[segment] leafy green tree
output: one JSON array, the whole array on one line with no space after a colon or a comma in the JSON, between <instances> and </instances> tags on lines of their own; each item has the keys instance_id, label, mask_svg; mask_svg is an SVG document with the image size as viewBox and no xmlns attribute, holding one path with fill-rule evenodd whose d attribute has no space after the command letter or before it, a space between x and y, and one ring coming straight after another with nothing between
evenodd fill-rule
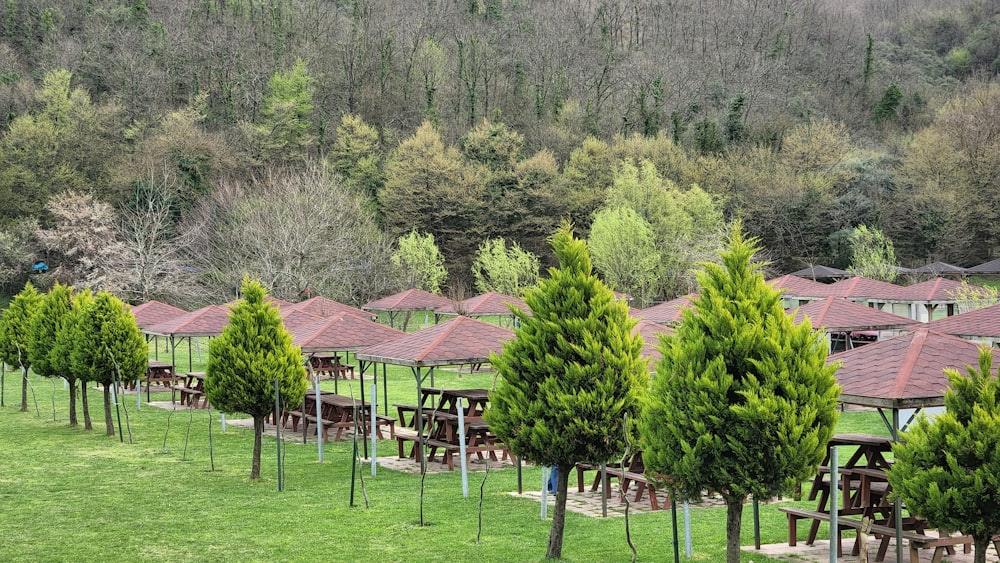
<instances>
[{"instance_id":1,"label":"leafy green tree","mask_svg":"<svg viewBox=\"0 0 1000 563\"><path fill-rule=\"evenodd\" d=\"M853 230L851 237L852 255L851 263L847 270L853 274L869 278L891 282L898 276L894 247L892 243L880 230L873 228L869 229L866 225L860 225Z\"/></svg>"},{"instance_id":2,"label":"leafy green tree","mask_svg":"<svg viewBox=\"0 0 1000 563\"><path fill-rule=\"evenodd\" d=\"M251 157L259 163L274 161L300 161L305 159L316 141L311 131L313 126L311 119L313 108L313 78L309 73L305 62L300 58L288 72L276 72L268 82L268 96L264 99L260 123L247 129L255 146L255 154Z\"/></svg>"},{"instance_id":3,"label":"leafy green tree","mask_svg":"<svg viewBox=\"0 0 1000 563\"><path fill-rule=\"evenodd\" d=\"M69 316L72 291L71 287L56 282L52 289L42 297L37 314L33 319L30 330L28 353L35 373L43 377L65 377L70 386L70 426L77 426L75 378L69 376L62 367L55 364L68 359L68 349L57 351L56 344L57 336Z\"/></svg>"},{"instance_id":4,"label":"leafy green tree","mask_svg":"<svg viewBox=\"0 0 1000 563\"><path fill-rule=\"evenodd\" d=\"M434 241L434 237L431 233L421 234L414 230L398 239L397 248L392 255L392 262L399 270L402 281L405 288L416 288L433 293L440 293L440 287L447 278L447 272L444 266L444 258Z\"/></svg>"},{"instance_id":5,"label":"leafy green tree","mask_svg":"<svg viewBox=\"0 0 1000 563\"><path fill-rule=\"evenodd\" d=\"M71 354L72 362L85 382L95 382L103 387L104 411L107 433L110 437L116 433L111 408L111 390L120 383L137 382L146 369L148 354L147 344L133 316L122 301L109 293L102 291L97 294L92 304L80 310L72 331L76 340Z\"/></svg>"},{"instance_id":6,"label":"leafy green tree","mask_svg":"<svg viewBox=\"0 0 1000 563\"><path fill-rule=\"evenodd\" d=\"M57 351L66 354L59 359L50 356L52 366L59 369L70 380L76 380L80 381L81 399L85 430L93 430L89 407L88 384L91 371L88 364L81 361L83 348L88 346L87 337L83 332L83 323L94 303L94 297L91 289L85 289L73 295L68 316L56 336L53 352Z\"/></svg>"},{"instance_id":7,"label":"leafy green tree","mask_svg":"<svg viewBox=\"0 0 1000 563\"><path fill-rule=\"evenodd\" d=\"M369 201L371 209L378 209L378 196L384 182L384 174L382 170L382 154L379 141L378 131L359 117L351 114L344 114L336 131L336 139L330 151L330 157L333 168L341 175L346 186Z\"/></svg>"},{"instance_id":8,"label":"leafy green tree","mask_svg":"<svg viewBox=\"0 0 1000 563\"><path fill-rule=\"evenodd\" d=\"M883 122L888 121L897 117L897 110L903 98L902 92L899 86L895 84L891 84L885 91L882 97L875 105L873 109L873 117L876 122Z\"/></svg>"},{"instance_id":9,"label":"leafy green tree","mask_svg":"<svg viewBox=\"0 0 1000 563\"><path fill-rule=\"evenodd\" d=\"M821 460L837 418L836 405L840 393L834 377L837 367L826 365L827 347L807 322L796 326L784 310L780 292L768 286L752 257L759 249L754 240L744 241L738 222L733 228L725 251L721 252L722 264L706 263L698 274L700 289L691 309L686 310L676 333L661 340L662 358L656 367L651 396L639 425L646 471L664 480L678 499L699 499L705 491L720 493L727 505L727 561L737 563L740 559L740 531L743 505L749 495L762 500L788 490L811 474Z\"/></svg>"},{"instance_id":10,"label":"leafy green tree","mask_svg":"<svg viewBox=\"0 0 1000 563\"><path fill-rule=\"evenodd\" d=\"M396 238L413 230L434 235L435 241L446 258L446 265L452 278L461 272L468 275L474 253L479 243L483 226L477 221L483 196L483 183L463 161L462 156L456 148L446 146L438 131L426 120L411 137L402 141L386 164L386 184L380 199L387 232Z\"/></svg>"},{"instance_id":11,"label":"leafy green tree","mask_svg":"<svg viewBox=\"0 0 1000 563\"><path fill-rule=\"evenodd\" d=\"M38 257L38 245L34 235L38 227L38 221L32 218L25 218L13 222L6 228L0 230L0 288L11 288L10 294L15 287L22 287L30 273L32 264Z\"/></svg>"},{"instance_id":12,"label":"leafy green tree","mask_svg":"<svg viewBox=\"0 0 1000 563\"><path fill-rule=\"evenodd\" d=\"M951 388L945 391L945 412L931 419L924 415L893 445L894 463L887 475L894 492L905 502L910 512L926 518L932 527L947 530L958 530L973 537L975 548L974 563L984 563L991 538L1000 532L1000 444L1000 380L990 372L994 357L988 347L980 350L979 367L967 366L968 376L953 369L945 369Z\"/></svg>"},{"instance_id":13,"label":"leafy green tree","mask_svg":"<svg viewBox=\"0 0 1000 563\"><path fill-rule=\"evenodd\" d=\"M627 293L636 298L640 306L648 306L651 296L655 291L659 281L660 257L650 225L629 206L624 205L601 209L595 214L588 242L595 266L609 285L616 290Z\"/></svg>"},{"instance_id":14,"label":"leafy green tree","mask_svg":"<svg viewBox=\"0 0 1000 563\"><path fill-rule=\"evenodd\" d=\"M514 339L506 343L501 354L492 354L490 360L500 376L496 391L491 394L492 407L484 415L497 435L517 456L539 464L558 467L558 490L546 557L561 557L569 472L578 461L605 462L623 453L631 426L626 417L637 410L646 375L644 362L640 357L641 337L630 334L635 322L629 319L627 308L593 273L586 243L573 237L571 225L564 223L550 239L560 266L549 270L549 277L524 293L531 315L514 310L520 324Z\"/></svg>"},{"instance_id":15,"label":"leafy green tree","mask_svg":"<svg viewBox=\"0 0 1000 563\"><path fill-rule=\"evenodd\" d=\"M559 198L565 203L569 219L585 232L589 229L593 214L605 201L607 192L614 180L615 164L611 149L607 143L594 137L589 137L583 141L580 147L572 151L555 188Z\"/></svg>"},{"instance_id":16,"label":"leafy green tree","mask_svg":"<svg viewBox=\"0 0 1000 563\"><path fill-rule=\"evenodd\" d=\"M20 366L22 373L22 388L21 411L26 412L28 408L27 391L28 382L27 375L31 364L29 351L31 343L31 327L34 318L37 314L42 298L29 280L22 290L16 295L0 318L0 358L5 363L12 366Z\"/></svg>"},{"instance_id":17,"label":"leafy green tree","mask_svg":"<svg viewBox=\"0 0 1000 563\"><path fill-rule=\"evenodd\" d=\"M205 392L212 405L225 412L244 412L254 419L254 445L250 478L254 480L260 478L260 455L265 416L275 409L275 380L278 380L282 408L301 403L306 390L306 372L302 362L299 348L292 345L292 337L284 327L277 307L264 302L266 290L259 282L245 278L242 285L243 299L231 308L229 323L218 338L212 340L209 347L209 359L206 369Z\"/></svg>"},{"instance_id":18,"label":"leafy green tree","mask_svg":"<svg viewBox=\"0 0 1000 563\"><path fill-rule=\"evenodd\" d=\"M487 239L479 248L472 270L475 281L475 286L478 291L484 293L492 291L508 295L518 296L527 288L534 286L538 280L540 263L538 257L528 251L524 250L515 242L508 248L503 238Z\"/></svg>"}]
</instances>

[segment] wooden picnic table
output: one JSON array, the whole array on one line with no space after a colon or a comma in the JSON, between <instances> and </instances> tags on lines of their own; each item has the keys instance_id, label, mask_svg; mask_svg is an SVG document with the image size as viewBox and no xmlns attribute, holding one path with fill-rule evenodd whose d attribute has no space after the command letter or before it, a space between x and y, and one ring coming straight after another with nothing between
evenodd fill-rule
<instances>
[{"instance_id":1,"label":"wooden picnic table","mask_svg":"<svg viewBox=\"0 0 1000 563\"><path fill-rule=\"evenodd\" d=\"M146 381L147 401L150 401L150 387L154 382L168 387L173 384L175 377L173 364L154 360L148 360L146 375Z\"/></svg>"},{"instance_id":2,"label":"wooden picnic table","mask_svg":"<svg viewBox=\"0 0 1000 563\"><path fill-rule=\"evenodd\" d=\"M891 437L865 434L837 434L830 439L829 446L852 446L857 448L842 466L838 464L838 472L842 477L839 483L840 490L836 492L831 491L830 477L831 448L827 448L827 455L818 469L808 500L819 500L815 511L788 507L779 508L788 516L789 532L789 545L794 546L797 541L797 519L811 520L811 524L806 544L811 546L816 538L820 523L830 521L830 494L838 494L842 496L837 516L838 525L837 550L838 557L843 555L841 531L846 528L860 529L863 517L871 519L873 533L880 540L876 561L883 561L891 539L895 537L896 518L901 517L904 539L920 547L934 547L934 538L923 535L927 527L927 522L921 518L913 516L902 516L895 513L895 505L888 500L891 489L886 477L886 471L891 465L884 455L891 451ZM858 556L859 545L856 541L852 554Z\"/></svg>"},{"instance_id":3,"label":"wooden picnic table","mask_svg":"<svg viewBox=\"0 0 1000 563\"><path fill-rule=\"evenodd\" d=\"M340 362L341 356L338 354L321 352L312 354L309 358L310 365L314 371L327 377L333 377L339 379L355 379L355 366Z\"/></svg>"},{"instance_id":4,"label":"wooden picnic table","mask_svg":"<svg viewBox=\"0 0 1000 563\"><path fill-rule=\"evenodd\" d=\"M322 440L328 441L330 428L337 430L334 439L340 440L346 430L355 428L356 422L355 416L361 417L357 422L357 426L371 433L370 412L370 403L333 393L320 391L320 403L321 413L318 421L316 414L316 405L314 392L307 393L300 410L290 411L287 416L292 421L293 432L297 432L300 420L302 424L303 439L307 434L310 423L318 424L320 419L323 425ZM389 417L376 415L376 427L374 431L380 439L386 439L383 433L383 427L389 427L390 440L395 434L395 420Z\"/></svg>"},{"instance_id":5,"label":"wooden picnic table","mask_svg":"<svg viewBox=\"0 0 1000 563\"><path fill-rule=\"evenodd\" d=\"M204 383L206 375L204 372L189 372L176 379L178 380L173 389L178 392L180 397L180 404L195 408L207 408L209 404L207 396L204 389Z\"/></svg>"}]
</instances>

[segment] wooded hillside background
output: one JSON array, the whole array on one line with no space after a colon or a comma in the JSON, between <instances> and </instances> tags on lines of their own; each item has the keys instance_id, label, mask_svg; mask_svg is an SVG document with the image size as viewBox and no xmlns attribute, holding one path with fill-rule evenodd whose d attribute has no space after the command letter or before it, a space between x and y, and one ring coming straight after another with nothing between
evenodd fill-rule
<instances>
[{"instance_id":1,"label":"wooded hillside background","mask_svg":"<svg viewBox=\"0 0 1000 563\"><path fill-rule=\"evenodd\" d=\"M742 218L748 234L760 237L777 271L817 262L842 266L850 259L846 241L857 224L878 228L893 241L902 266L941 260L969 267L1000 255L1000 84L1000 3L988 0L384 0L89 0L1 0L0 16L0 263L6 288L19 288L37 258L60 265L69 282L98 278L111 285L107 264L121 263L120 293L133 300L202 288L220 295L234 292L248 264L260 264L262 282L288 296L321 289L344 301L363 302L395 284L387 257L396 238L413 230L433 233L445 257L453 287L469 286L475 250L488 238L503 237L551 262L545 241L562 217L570 217L583 237L616 188L636 208L629 182L686 197L696 184L712 202L685 204L687 232L698 232L702 217ZM116 226L114 238L66 242L66 225ZM656 218L656 205L639 214L650 224L676 225L680 218ZM686 289L679 281L660 288L659 299ZM309 268L327 268L326 279L300 273ZM186 274L191 287L175 284Z\"/></svg>"}]
</instances>

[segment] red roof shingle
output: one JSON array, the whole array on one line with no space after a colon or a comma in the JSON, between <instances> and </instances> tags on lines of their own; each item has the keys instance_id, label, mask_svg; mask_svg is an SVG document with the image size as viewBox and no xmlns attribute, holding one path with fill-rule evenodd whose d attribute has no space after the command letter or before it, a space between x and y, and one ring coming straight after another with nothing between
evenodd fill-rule
<instances>
[{"instance_id":1,"label":"red roof shingle","mask_svg":"<svg viewBox=\"0 0 1000 563\"><path fill-rule=\"evenodd\" d=\"M166 321L185 315L188 311L154 300L153 300L131 307L131 311L135 317L137 325L142 329Z\"/></svg>"},{"instance_id":2,"label":"red roof shingle","mask_svg":"<svg viewBox=\"0 0 1000 563\"><path fill-rule=\"evenodd\" d=\"M504 342L514 337L514 331L493 324L462 316L458 316L443 323L433 326L385 343L367 347L356 352L356 357L360 360L366 360L413 367L428 366L457 365L471 363L484 363L489 361L490 352L501 352Z\"/></svg>"},{"instance_id":3,"label":"red roof shingle","mask_svg":"<svg viewBox=\"0 0 1000 563\"><path fill-rule=\"evenodd\" d=\"M303 352L349 351L387 342L405 336L405 332L376 323L367 318L354 315L348 312L343 312L328 318L323 318L292 330L293 344L301 347Z\"/></svg>"},{"instance_id":4,"label":"red roof shingle","mask_svg":"<svg viewBox=\"0 0 1000 563\"><path fill-rule=\"evenodd\" d=\"M978 309L965 313L935 320L926 324L928 330L932 330L946 334L967 338L1000 338L1000 304Z\"/></svg>"},{"instance_id":5,"label":"red roof shingle","mask_svg":"<svg viewBox=\"0 0 1000 563\"><path fill-rule=\"evenodd\" d=\"M449 305L452 301L442 296L433 294L423 290L412 288L395 294L372 301L361 307L366 310L391 311L410 311L431 310Z\"/></svg>"},{"instance_id":6,"label":"red roof shingle","mask_svg":"<svg viewBox=\"0 0 1000 563\"><path fill-rule=\"evenodd\" d=\"M212 336L221 335L223 328L228 325L230 311L228 307L217 305L210 305L203 308L169 320L147 327L144 331L151 334L179 337Z\"/></svg>"},{"instance_id":7,"label":"red roof shingle","mask_svg":"<svg viewBox=\"0 0 1000 563\"><path fill-rule=\"evenodd\" d=\"M843 299L832 297L828 297L822 300L812 302L797 308L794 322L799 325L807 315L814 328L823 328L829 332L838 332L872 330L887 330L900 328L919 323L917 321Z\"/></svg>"},{"instance_id":8,"label":"red roof shingle","mask_svg":"<svg viewBox=\"0 0 1000 563\"><path fill-rule=\"evenodd\" d=\"M511 312L507 305L512 305L524 311L529 312L527 304L519 298L495 292L490 292L461 301L457 305L451 302L434 310L436 314L461 314L468 317L489 316L512 316Z\"/></svg>"}]
</instances>

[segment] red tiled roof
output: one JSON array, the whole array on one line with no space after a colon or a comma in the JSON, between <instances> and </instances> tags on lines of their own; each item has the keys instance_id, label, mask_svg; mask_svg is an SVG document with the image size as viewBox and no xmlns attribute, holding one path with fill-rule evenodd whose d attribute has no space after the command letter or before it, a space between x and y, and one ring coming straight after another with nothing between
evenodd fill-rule
<instances>
[{"instance_id":1,"label":"red tiled roof","mask_svg":"<svg viewBox=\"0 0 1000 563\"><path fill-rule=\"evenodd\" d=\"M783 295L788 296L795 296L804 294L810 291L814 291L827 285L822 283L790 274L775 278L766 281L766 283L775 289L780 289L784 290Z\"/></svg>"},{"instance_id":2,"label":"red tiled roof","mask_svg":"<svg viewBox=\"0 0 1000 563\"><path fill-rule=\"evenodd\" d=\"M142 329L187 314L187 311L155 300L152 300L141 304L131 307L131 311L135 317L137 325Z\"/></svg>"},{"instance_id":3,"label":"red tiled roof","mask_svg":"<svg viewBox=\"0 0 1000 563\"><path fill-rule=\"evenodd\" d=\"M490 352L501 352L504 342L514 337L514 331L493 324L462 316L458 316L445 322L382 344L367 347L356 352L357 359L414 367L456 365L471 363L484 363L489 361Z\"/></svg>"},{"instance_id":4,"label":"red tiled roof","mask_svg":"<svg viewBox=\"0 0 1000 563\"><path fill-rule=\"evenodd\" d=\"M288 301L269 295L265 295L264 300L267 303L275 305L280 309L283 309L290 306L295 305ZM223 306L231 307L237 305L243 298L239 298L223 304Z\"/></svg>"},{"instance_id":5,"label":"red tiled roof","mask_svg":"<svg viewBox=\"0 0 1000 563\"><path fill-rule=\"evenodd\" d=\"M280 313L284 326L289 332L293 332L298 328L308 325L314 324L318 321L323 319L323 317L292 307L286 307L280 311Z\"/></svg>"},{"instance_id":6,"label":"red tiled roof","mask_svg":"<svg viewBox=\"0 0 1000 563\"><path fill-rule=\"evenodd\" d=\"M962 287L962 283L954 280L937 277L929 280L908 286L904 288L901 294L902 299L910 301L945 302L955 302L953 294L957 288ZM970 284L968 288L973 290L984 289Z\"/></svg>"},{"instance_id":7,"label":"red tiled roof","mask_svg":"<svg viewBox=\"0 0 1000 563\"><path fill-rule=\"evenodd\" d=\"M362 306L362 309L368 310L389 311L430 310L449 305L452 301L442 296L433 294L423 290L413 288L368 303Z\"/></svg>"},{"instance_id":8,"label":"red tiled roof","mask_svg":"<svg viewBox=\"0 0 1000 563\"><path fill-rule=\"evenodd\" d=\"M317 296L301 302L291 305L294 309L307 312L320 317L326 318L331 317L343 312L347 312L361 317L370 319L374 318L372 314L357 308L333 300L322 296Z\"/></svg>"},{"instance_id":9,"label":"red tiled roof","mask_svg":"<svg viewBox=\"0 0 1000 563\"><path fill-rule=\"evenodd\" d=\"M486 316L511 316L512 314L507 306L508 303L526 312L530 312L526 303L519 298L495 292L490 292L461 301L456 305L450 302L446 305L435 309L436 314L459 314L459 310L465 316L471 317Z\"/></svg>"},{"instance_id":10,"label":"red tiled roof","mask_svg":"<svg viewBox=\"0 0 1000 563\"><path fill-rule=\"evenodd\" d=\"M856 299L897 300L904 288L894 284L862 277L853 277L810 290L799 295L803 297L814 297L818 298L831 297L840 297Z\"/></svg>"},{"instance_id":11,"label":"red tiled roof","mask_svg":"<svg viewBox=\"0 0 1000 563\"><path fill-rule=\"evenodd\" d=\"M926 324L927 329L955 336L967 338L1000 338L1000 304L978 309L965 313L935 320Z\"/></svg>"},{"instance_id":12,"label":"red tiled roof","mask_svg":"<svg viewBox=\"0 0 1000 563\"><path fill-rule=\"evenodd\" d=\"M345 311L328 318L323 318L290 331L293 337L293 344L302 348L302 352L349 351L387 342L405 336L405 332L376 323L368 319Z\"/></svg>"},{"instance_id":13,"label":"red tiled roof","mask_svg":"<svg viewBox=\"0 0 1000 563\"><path fill-rule=\"evenodd\" d=\"M643 337L644 345L641 354L643 358L649 359L649 370L655 369L655 364L662 356L658 348L660 342L659 335L664 334L674 334L674 329L663 324L656 323L648 320L639 320L632 331L633 335L638 333Z\"/></svg>"},{"instance_id":14,"label":"red tiled roof","mask_svg":"<svg viewBox=\"0 0 1000 563\"><path fill-rule=\"evenodd\" d=\"M828 356L828 364L839 360L843 365L835 376L842 387L841 400L847 403L896 408L911 408L921 406L939 406L943 404L943 394L948 385L947 376L942 372L946 368L953 368L965 373L965 365L978 365L979 346L969 341L922 328L902 335ZM995 357L994 366L1000 361L1000 357Z\"/></svg>"},{"instance_id":15,"label":"red tiled roof","mask_svg":"<svg viewBox=\"0 0 1000 563\"><path fill-rule=\"evenodd\" d=\"M216 336L221 335L223 328L228 325L230 311L228 307L216 305L210 305L203 308L169 320L147 327L144 332L159 335L181 337L208 336Z\"/></svg>"},{"instance_id":16,"label":"red tiled roof","mask_svg":"<svg viewBox=\"0 0 1000 563\"><path fill-rule=\"evenodd\" d=\"M649 307L640 311L634 317L650 321L655 323L673 325L679 323L681 319L683 309L691 306L691 302L697 296L693 292L692 293Z\"/></svg>"},{"instance_id":17,"label":"red tiled roof","mask_svg":"<svg viewBox=\"0 0 1000 563\"><path fill-rule=\"evenodd\" d=\"M843 299L832 297L828 297L822 300L812 302L797 308L794 322L798 324L803 322L804 317L808 316L814 328L822 327L829 332L838 332L872 330L885 330L901 328L918 323L917 321Z\"/></svg>"}]
</instances>

